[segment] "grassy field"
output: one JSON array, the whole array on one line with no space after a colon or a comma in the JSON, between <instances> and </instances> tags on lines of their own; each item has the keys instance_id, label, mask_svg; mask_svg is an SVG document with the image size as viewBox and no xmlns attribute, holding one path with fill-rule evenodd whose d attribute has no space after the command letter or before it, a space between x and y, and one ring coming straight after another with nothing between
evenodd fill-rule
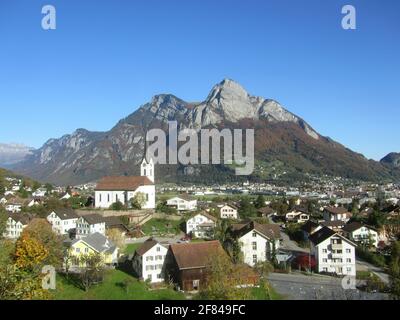
<instances>
[{"instance_id":1,"label":"grassy field","mask_svg":"<svg viewBox=\"0 0 400 320\"><path fill-rule=\"evenodd\" d=\"M176 221L160 219L153 219L148 222L142 226L142 231L147 235L154 235L173 234L177 234L180 232L179 227L180 221Z\"/></svg>"},{"instance_id":2,"label":"grassy field","mask_svg":"<svg viewBox=\"0 0 400 320\"><path fill-rule=\"evenodd\" d=\"M113 270L108 272L103 283L92 287L88 292L86 292L75 286L68 281L62 276L58 276L57 281L57 289L54 294L55 300L184 300L185 298L183 294L170 289L155 290L149 291L144 282L140 282L135 278L130 275L118 270ZM122 285L123 281L127 279L133 280L127 292Z\"/></svg>"}]
</instances>

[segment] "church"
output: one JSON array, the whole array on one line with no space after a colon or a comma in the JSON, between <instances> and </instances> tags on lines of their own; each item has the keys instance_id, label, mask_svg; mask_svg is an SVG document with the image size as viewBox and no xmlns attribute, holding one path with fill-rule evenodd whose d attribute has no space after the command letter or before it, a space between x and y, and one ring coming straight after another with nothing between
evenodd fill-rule
<instances>
[{"instance_id":1,"label":"church","mask_svg":"<svg viewBox=\"0 0 400 320\"><path fill-rule=\"evenodd\" d=\"M152 159L147 160L145 156L141 164L141 176L114 176L102 178L98 183L95 189L95 204L96 208L108 209L114 203L118 201L125 205L129 208L131 199L139 192L144 194L146 201L142 208L143 209L155 209L156 203L155 199L154 168L154 163Z\"/></svg>"}]
</instances>

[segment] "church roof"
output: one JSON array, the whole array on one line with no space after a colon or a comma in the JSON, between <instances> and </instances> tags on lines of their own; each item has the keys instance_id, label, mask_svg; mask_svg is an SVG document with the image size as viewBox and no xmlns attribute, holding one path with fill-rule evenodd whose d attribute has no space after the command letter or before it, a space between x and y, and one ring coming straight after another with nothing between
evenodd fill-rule
<instances>
[{"instance_id":1,"label":"church roof","mask_svg":"<svg viewBox=\"0 0 400 320\"><path fill-rule=\"evenodd\" d=\"M138 187L142 186L151 185L155 185L148 177L142 176L115 176L113 177L105 177L100 180L97 185L95 190L98 191L135 191Z\"/></svg>"}]
</instances>

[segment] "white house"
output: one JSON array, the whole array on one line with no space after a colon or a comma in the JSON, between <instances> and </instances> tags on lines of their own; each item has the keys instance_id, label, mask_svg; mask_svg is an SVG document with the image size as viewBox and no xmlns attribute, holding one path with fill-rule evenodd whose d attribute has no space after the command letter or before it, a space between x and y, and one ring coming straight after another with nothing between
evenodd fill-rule
<instances>
[{"instance_id":1,"label":"white house","mask_svg":"<svg viewBox=\"0 0 400 320\"><path fill-rule=\"evenodd\" d=\"M17 213L21 212L22 208L22 204L16 203L10 203L6 205L5 209L10 212Z\"/></svg>"},{"instance_id":2,"label":"white house","mask_svg":"<svg viewBox=\"0 0 400 320\"><path fill-rule=\"evenodd\" d=\"M38 189L32 193L32 196L35 197L45 197L47 192L48 191L44 188L40 188Z\"/></svg>"},{"instance_id":3,"label":"white house","mask_svg":"<svg viewBox=\"0 0 400 320\"><path fill-rule=\"evenodd\" d=\"M72 197L69 193L65 193L65 195L64 195L59 199L62 200L67 200L71 198Z\"/></svg>"},{"instance_id":4,"label":"white house","mask_svg":"<svg viewBox=\"0 0 400 320\"><path fill-rule=\"evenodd\" d=\"M154 209L156 205L155 200L155 194L156 194L154 182L154 165L152 159L148 162L144 159L141 166L141 176L104 177L97 185L95 191L95 207L107 209L115 202L120 202L129 207L130 205L130 200L135 197L136 194L141 193L145 196L145 202L141 209Z\"/></svg>"},{"instance_id":5,"label":"white house","mask_svg":"<svg viewBox=\"0 0 400 320\"><path fill-rule=\"evenodd\" d=\"M61 235L67 235L75 229L76 229L77 223L79 217L73 209L61 208L63 209L57 209L49 214L47 217L47 219L52 226L53 231Z\"/></svg>"},{"instance_id":6,"label":"white house","mask_svg":"<svg viewBox=\"0 0 400 320\"><path fill-rule=\"evenodd\" d=\"M351 222L353 223L346 224L343 229L343 232L346 237L358 244L368 244L368 242L376 248L377 246L378 248L379 238L379 233L373 228L369 226L364 225L358 222Z\"/></svg>"},{"instance_id":7,"label":"white house","mask_svg":"<svg viewBox=\"0 0 400 320\"><path fill-rule=\"evenodd\" d=\"M351 219L352 214L342 207L336 207L330 206L325 208L323 213L323 217L325 221L342 221L346 223Z\"/></svg>"},{"instance_id":8,"label":"white house","mask_svg":"<svg viewBox=\"0 0 400 320\"><path fill-rule=\"evenodd\" d=\"M79 239L87 236L91 234L98 233L105 235L106 229L106 223L102 216L97 214L89 214L91 215L80 216L76 222L76 238Z\"/></svg>"},{"instance_id":9,"label":"white house","mask_svg":"<svg viewBox=\"0 0 400 320\"><path fill-rule=\"evenodd\" d=\"M7 218L5 233L4 231L3 235L5 238L14 240L19 238L22 232L26 226L27 226L31 219L29 215L17 214L8 214L8 220Z\"/></svg>"},{"instance_id":10,"label":"white house","mask_svg":"<svg viewBox=\"0 0 400 320\"><path fill-rule=\"evenodd\" d=\"M330 229L324 226L323 228L313 233L309 238L311 245L311 254L315 256L316 263L317 272L332 273L339 275L347 275L356 276L356 257L355 252L356 244L350 240Z\"/></svg>"},{"instance_id":11,"label":"white house","mask_svg":"<svg viewBox=\"0 0 400 320\"><path fill-rule=\"evenodd\" d=\"M286 220L289 221L293 222L302 223L307 222L310 218L309 214L306 213L301 211L295 210L292 211L286 214Z\"/></svg>"},{"instance_id":12,"label":"white house","mask_svg":"<svg viewBox=\"0 0 400 320\"><path fill-rule=\"evenodd\" d=\"M197 210L197 200L190 197L186 195L179 195L179 196L171 198L172 199L167 200L167 206L171 206L176 208L179 211L192 211Z\"/></svg>"},{"instance_id":13,"label":"white house","mask_svg":"<svg viewBox=\"0 0 400 320\"><path fill-rule=\"evenodd\" d=\"M4 197L0 199L0 203L1 205L5 205L7 203L7 199Z\"/></svg>"},{"instance_id":14,"label":"white house","mask_svg":"<svg viewBox=\"0 0 400 320\"><path fill-rule=\"evenodd\" d=\"M275 224L260 224L253 221L246 224L236 224L232 225L233 235L239 242L243 256L244 262L253 268L258 262L270 261L273 257L274 253L277 253L280 246L280 232L279 225Z\"/></svg>"},{"instance_id":15,"label":"white house","mask_svg":"<svg viewBox=\"0 0 400 320\"><path fill-rule=\"evenodd\" d=\"M239 218L238 213L238 208L232 205L227 205L229 204L222 206L220 209L220 218L223 219L229 219L236 220Z\"/></svg>"},{"instance_id":16,"label":"white house","mask_svg":"<svg viewBox=\"0 0 400 320\"><path fill-rule=\"evenodd\" d=\"M213 216L205 212L196 214L188 219L186 223L186 233L192 235L197 238L210 238L213 236L215 227L216 227L216 223L217 219Z\"/></svg>"},{"instance_id":17,"label":"white house","mask_svg":"<svg viewBox=\"0 0 400 320\"><path fill-rule=\"evenodd\" d=\"M132 259L132 265L139 278L152 283L157 283L165 281L165 263L168 250L168 246L165 246L154 240L150 238L139 248L135 252Z\"/></svg>"}]
</instances>

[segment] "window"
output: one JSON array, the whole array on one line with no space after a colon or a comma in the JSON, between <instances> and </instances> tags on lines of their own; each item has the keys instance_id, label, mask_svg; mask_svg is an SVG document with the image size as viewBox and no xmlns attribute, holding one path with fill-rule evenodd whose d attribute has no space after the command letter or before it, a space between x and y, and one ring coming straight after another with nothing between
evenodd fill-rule
<instances>
[{"instance_id":1,"label":"window","mask_svg":"<svg viewBox=\"0 0 400 320\"><path fill-rule=\"evenodd\" d=\"M256 264L257 262L257 255L253 255L253 263Z\"/></svg>"},{"instance_id":2,"label":"window","mask_svg":"<svg viewBox=\"0 0 400 320\"><path fill-rule=\"evenodd\" d=\"M351 272L352 270L352 268L351 267L347 267L347 272Z\"/></svg>"},{"instance_id":3,"label":"window","mask_svg":"<svg viewBox=\"0 0 400 320\"><path fill-rule=\"evenodd\" d=\"M346 253L351 253L351 249L346 249Z\"/></svg>"},{"instance_id":4,"label":"window","mask_svg":"<svg viewBox=\"0 0 400 320\"><path fill-rule=\"evenodd\" d=\"M347 258L346 261L347 263L351 263L351 259L349 258Z\"/></svg>"},{"instance_id":5,"label":"window","mask_svg":"<svg viewBox=\"0 0 400 320\"><path fill-rule=\"evenodd\" d=\"M322 251L323 253L327 253L327 249L323 249Z\"/></svg>"},{"instance_id":6,"label":"window","mask_svg":"<svg viewBox=\"0 0 400 320\"><path fill-rule=\"evenodd\" d=\"M252 248L253 250L257 250L257 242L253 242L252 244Z\"/></svg>"},{"instance_id":7,"label":"window","mask_svg":"<svg viewBox=\"0 0 400 320\"><path fill-rule=\"evenodd\" d=\"M157 247L156 251L159 252L160 252L160 247Z\"/></svg>"},{"instance_id":8,"label":"window","mask_svg":"<svg viewBox=\"0 0 400 320\"><path fill-rule=\"evenodd\" d=\"M327 263L328 261L327 257L326 259L325 257L323 260L324 263Z\"/></svg>"},{"instance_id":9,"label":"window","mask_svg":"<svg viewBox=\"0 0 400 320\"><path fill-rule=\"evenodd\" d=\"M323 272L328 272L328 268L326 267L324 267L323 270Z\"/></svg>"},{"instance_id":10,"label":"window","mask_svg":"<svg viewBox=\"0 0 400 320\"><path fill-rule=\"evenodd\" d=\"M107 201L110 202L110 194L108 194L107 197Z\"/></svg>"},{"instance_id":11,"label":"window","mask_svg":"<svg viewBox=\"0 0 400 320\"><path fill-rule=\"evenodd\" d=\"M89 252L89 249L87 248L85 248L84 252L87 253Z\"/></svg>"},{"instance_id":12,"label":"window","mask_svg":"<svg viewBox=\"0 0 400 320\"><path fill-rule=\"evenodd\" d=\"M252 235L253 237L257 237L257 233L254 231Z\"/></svg>"}]
</instances>

